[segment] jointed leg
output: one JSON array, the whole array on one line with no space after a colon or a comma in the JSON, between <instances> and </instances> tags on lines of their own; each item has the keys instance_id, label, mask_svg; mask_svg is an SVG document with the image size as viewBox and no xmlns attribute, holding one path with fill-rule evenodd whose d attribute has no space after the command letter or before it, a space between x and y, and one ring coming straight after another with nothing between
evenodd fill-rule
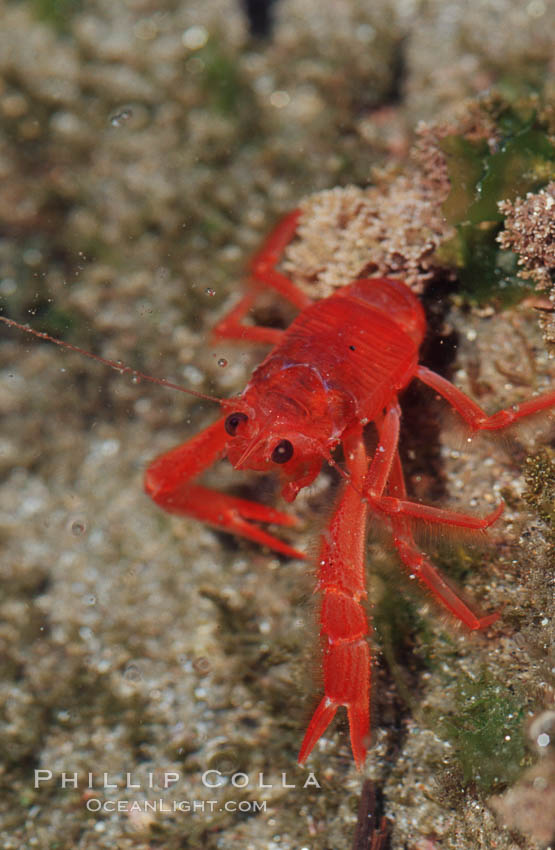
<instances>
[{"instance_id":1,"label":"jointed leg","mask_svg":"<svg viewBox=\"0 0 555 850\"><path fill-rule=\"evenodd\" d=\"M402 497L383 494L397 451L400 422L400 411L398 405L394 404L388 410L378 426L379 440L369 471L364 482L364 493L373 509L380 511L391 517L409 517L426 521L471 529L482 530L492 525L499 517L503 509L503 504L499 505L492 513L483 518L438 508L406 500L404 489Z\"/></svg>"},{"instance_id":2,"label":"jointed leg","mask_svg":"<svg viewBox=\"0 0 555 850\"><path fill-rule=\"evenodd\" d=\"M395 545L404 564L410 574L415 576L426 588L430 590L437 600L459 619L469 628L474 630L485 628L497 620L499 615L495 614L479 618L460 597L441 575L439 571L417 547L411 532L410 524L405 517L391 518ZM392 466L389 489L402 499L406 496L406 491L400 458L397 452Z\"/></svg>"},{"instance_id":3,"label":"jointed leg","mask_svg":"<svg viewBox=\"0 0 555 850\"><path fill-rule=\"evenodd\" d=\"M290 557L304 558L305 556L284 542L266 532L252 522L263 522L286 526L296 525L295 516L277 511L255 502L230 496L193 483L198 476L224 454L225 446L229 437L224 428L225 418L221 418L192 439L155 459L145 472L145 489L149 496L166 511L195 518L228 532L239 535L260 543Z\"/></svg>"},{"instance_id":4,"label":"jointed leg","mask_svg":"<svg viewBox=\"0 0 555 850\"><path fill-rule=\"evenodd\" d=\"M245 325L241 322L248 313L256 300L258 293L255 289L245 294L241 299L216 325L212 330L212 336L219 339L236 339L249 342L276 345L281 341L284 332L279 329L253 325Z\"/></svg>"},{"instance_id":5,"label":"jointed leg","mask_svg":"<svg viewBox=\"0 0 555 850\"><path fill-rule=\"evenodd\" d=\"M252 278L250 282L251 289L232 310L223 317L213 330L213 335L219 338L236 339L258 343L278 344L284 331L277 329L245 325L241 322L252 307L261 289L260 284L264 284L275 291L299 309L303 309L311 303L311 299L300 290L284 275L276 271L275 267L279 262L282 252L295 235L300 211L296 209L280 220L251 261L250 266Z\"/></svg>"},{"instance_id":6,"label":"jointed leg","mask_svg":"<svg viewBox=\"0 0 555 850\"><path fill-rule=\"evenodd\" d=\"M275 266L277 265L286 246L294 237L301 211L297 209L291 212L281 219L265 241L261 249L251 260L251 271L254 278L265 283L270 287L278 292L287 300L301 310L310 305L311 299L297 287L285 276L275 270Z\"/></svg>"},{"instance_id":7,"label":"jointed leg","mask_svg":"<svg viewBox=\"0 0 555 850\"><path fill-rule=\"evenodd\" d=\"M480 406L459 389L446 379L427 368L423 366L418 366L416 376L424 383L431 387L448 401L449 403L474 430L498 430L508 426L527 416L555 407L555 390L545 393L509 409L502 410L490 416L485 413Z\"/></svg>"},{"instance_id":8,"label":"jointed leg","mask_svg":"<svg viewBox=\"0 0 555 850\"><path fill-rule=\"evenodd\" d=\"M375 500L371 499L371 505L392 518L397 516L413 518L429 522L474 530L485 530L495 523L502 513L505 505L501 502L494 511L482 518L471 515L418 503L389 496L384 496Z\"/></svg>"}]
</instances>

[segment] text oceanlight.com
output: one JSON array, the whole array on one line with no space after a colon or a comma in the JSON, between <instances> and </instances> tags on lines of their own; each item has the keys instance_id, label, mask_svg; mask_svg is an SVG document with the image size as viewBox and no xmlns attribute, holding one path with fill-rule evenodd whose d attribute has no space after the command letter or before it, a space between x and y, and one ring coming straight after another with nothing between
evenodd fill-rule
<instances>
[{"instance_id":1,"label":"text oceanlight.com","mask_svg":"<svg viewBox=\"0 0 555 850\"><path fill-rule=\"evenodd\" d=\"M135 801L127 800L102 800L94 796L86 801L86 809L91 812L139 814L148 813L182 813L199 814L221 812L236 812L245 813L266 812L267 801L254 801L242 800L238 801L194 800L176 800L172 801L163 799Z\"/></svg>"}]
</instances>

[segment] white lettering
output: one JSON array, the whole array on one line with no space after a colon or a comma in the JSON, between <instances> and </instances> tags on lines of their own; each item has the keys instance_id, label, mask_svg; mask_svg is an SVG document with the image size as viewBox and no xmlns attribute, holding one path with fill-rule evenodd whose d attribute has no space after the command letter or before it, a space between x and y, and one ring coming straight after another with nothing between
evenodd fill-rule
<instances>
[{"instance_id":1,"label":"white lettering","mask_svg":"<svg viewBox=\"0 0 555 850\"><path fill-rule=\"evenodd\" d=\"M305 788L309 786L313 786L318 788L322 788L321 787L313 772L310 772L304 783L303 788Z\"/></svg>"},{"instance_id":2,"label":"white lettering","mask_svg":"<svg viewBox=\"0 0 555 850\"><path fill-rule=\"evenodd\" d=\"M169 788L172 784L176 784L179 780L179 773L173 772L169 772L164 774L164 787L165 789Z\"/></svg>"},{"instance_id":3,"label":"white lettering","mask_svg":"<svg viewBox=\"0 0 555 850\"><path fill-rule=\"evenodd\" d=\"M108 781L108 773L104 771L103 776L103 787L106 789L115 789L117 788L117 784L110 784Z\"/></svg>"},{"instance_id":4,"label":"white lettering","mask_svg":"<svg viewBox=\"0 0 555 850\"><path fill-rule=\"evenodd\" d=\"M52 771L46 770L35 769L34 774L34 787L35 789L39 787L39 783L42 782L47 781L52 778Z\"/></svg>"},{"instance_id":5,"label":"white lettering","mask_svg":"<svg viewBox=\"0 0 555 850\"><path fill-rule=\"evenodd\" d=\"M64 772L62 772L61 777L61 788L71 787L76 788L78 787L78 775L77 771L72 774L67 774Z\"/></svg>"},{"instance_id":6,"label":"white lettering","mask_svg":"<svg viewBox=\"0 0 555 850\"><path fill-rule=\"evenodd\" d=\"M126 775L126 786L124 786L128 789L140 789L141 785L139 784L141 783L135 784L132 783L132 774L128 772Z\"/></svg>"},{"instance_id":7,"label":"white lettering","mask_svg":"<svg viewBox=\"0 0 555 850\"><path fill-rule=\"evenodd\" d=\"M207 787L213 788L218 787L222 787L225 783L221 779L221 771L212 769L204 772L201 779L202 783ZM211 773L219 777L218 781L214 782L209 782L208 777Z\"/></svg>"},{"instance_id":8,"label":"white lettering","mask_svg":"<svg viewBox=\"0 0 555 850\"><path fill-rule=\"evenodd\" d=\"M296 788L296 784L288 784L287 781L287 774L283 771L281 775L282 777L282 787L285 788Z\"/></svg>"},{"instance_id":9,"label":"white lettering","mask_svg":"<svg viewBox=\"0 0 555 850\"><path fill-rule=\"evenodd\" d=\"M272 788L274 784L265 784L264 781L264 774L259 772L258 777L258 787L261 788Z\"/></svg>"}]
</instances>

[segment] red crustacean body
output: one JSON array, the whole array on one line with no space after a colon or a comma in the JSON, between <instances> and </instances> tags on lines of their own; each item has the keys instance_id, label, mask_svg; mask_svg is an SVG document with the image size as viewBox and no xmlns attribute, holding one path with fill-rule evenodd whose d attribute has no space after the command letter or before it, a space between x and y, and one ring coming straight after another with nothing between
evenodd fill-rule
<instances>
[{"instance_id":1,"label":"red crustacean body","mask_svg":"<svg viewBox=\"0 0 555 850\"><path fill-rule=\"evenodd\" d=\"M442 377L418 364L418 354L426 329L424 312L416 296L400 281L383 278L356 280L325 299L314 302L276 269L282 251L295 234L299 212L294 210L279 223L251 264L252 287L213 331L220 338L269 343L275 346L257 369L240 397L220 401L225 415L194 438L156 459L146 471L145 490L165 510L190 516L261 543L287 556L305 557L288 544L265 531L258 523L293 526L295 517L263 505L210 490L196 483L196 478L216 460L226 456L235 469L280 470L283 480L282 496L289 502L318 476L323 459L335 465L345 479L328 529L322 536L318 559L318 590L321 595L320 618L323 653L324 695L312 718L299 753L299 762L304 762L341 705L347 708L353 756L359 769L364 762L369 738L370 653L367 638L369 630L363 603L365 598L364 553L368 515L371 510L385 517L393 533L393 541L405 568L433 593L437 600L471 629L486 628L498 615L477 617L417 547L411 529L413 520L484 530L500 516L502 505L483 519L408 501L398 449L400 422L399 392L416 377L445 398L473 430L497 430L533 413L555 406L555 390L489 417L476 403ZM262 285L273 289L301 310L287 331L242 324ZM375 424L379 443L369 460L362 431L368 421ZM342 443L346 469L340 469L333 459L332 450Z\"/></svg>"},{"instance_id":2,"label":"red crustacean body","mask_svg":"<svg viewBox=\"0 0 555 850\"><path fill-rule=\"evenodd\" d=\"M486 529L500 516L502 505L483 519L408 500L398 448L401 413L397 395L415 378L431 387L455 409L471 430L499 430L525 417L555 407L555 389L490 416L451 382L418 363L419 349L426 331L425 314L416 296L402 282L386 278L360 279L347 285L328 298L314 302L276 269L283 249L296 233L299 211L293 211L279 223L251 264L251 288L213 330L216 337L272 344L274 348L254 372L242 395L231 399L214 399L105 359L0 316L0 321L85 355L126 373L219 402L224 415L196 436L153 461L146 471L145 490L164 510L188 516L265 545L289 557L306 557L286 542L266 531L260 523L295 526L295 516L255 502L218 492L197 483L197 478L217 460L226 456L235 469L278 470L283 478L282 497L291 503L302 488L314 482L324 460L335 466L344 479L329 526L322 535L318 557L318 584L323 664L324 694L311 719L298 755L303 764L341 705L347 708L352 749L357 768L363 766L369 739L370 670L369 627L363 605L366 598L364 552L369 512L381 515L389 525L402 565L448 610L471 630L485 628L497 619L496 613L479 618L417 547L412 532L413 520L472 529ZM286 331L242 324L262 287L273 289L301 311ZM369 421L374 423L378 443L369 458L362 432ZM343 447L344 467L335 462L332 452L339 444Z\"/></svg>"}]
</instances>

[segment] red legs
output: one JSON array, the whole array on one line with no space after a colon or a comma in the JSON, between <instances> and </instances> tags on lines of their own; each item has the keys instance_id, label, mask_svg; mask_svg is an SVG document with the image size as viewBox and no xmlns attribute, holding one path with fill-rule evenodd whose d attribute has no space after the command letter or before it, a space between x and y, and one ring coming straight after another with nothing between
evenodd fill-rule
<instances>
[{"instance_id":1,"label":"red legs","mask_svg":"<svg viewBox=\"0 0 555 850\"><path fill-rule=\"evenodd\" d=\"M276 345L281 341L284 331L276 328L242 324L242 321L252 307L259 293L254 289L244 295L235 307L230 310L215 326L212 330L212 336L219 339L233 339L255 343Z\"/></svg>"},{"instance_id":2,"label":"red legs","mask_svg":"<svg viewBox=\"0 0 555 850\"><path fill-rule=\"evenodd\" d=\"M286 276L275 270L283 251L295 234L300 211L296 209L280 220L250 264L252 290L244 295L235 307L223 317L213 330L213 335L219 338L236 339L258 343L267 343L275 345L281 341L284 332L278 329L244 325L242 321L252 307L261 289L260 284L265 284L301 310L311 304L311 299L295 286Z\"/></svg>"},{"instance_id":3,"label":"red legs","mask_svg":"<svg viewBox=\"0 0 555 850\"><path fill-rule=\"evenodd\" d=\"M404 564L410 574L415 576L426 588L430 590L436 599L468 627L473 630L486 628L498 619L499 614L494 614L483 617L476 616L473 612L445 580L437 569L417 547L412 534L409 521L405 517L391 518L395 545ZM394 491L403 498L407 496L401 462L397 451L392 465L389 483L389 489Z\"/></svg>"},{"instance_id":4,"label":"red legs","mask_svg":"<svg viewBox=\"0 0 555 850\"><path fill-rule=\"evenodd\" d=\"M294 237L301 212L297 209L284 216L278 223L261 248L252 259L250 266L253 278L266 284L279 293L292 304L302 310L312 303L311 299L294 285L287 277L276 271L275 267L279 261L286 246Z\"/></svg>"},{"instance_id":5,"label":"red legs","mask_svg":"<svg viewBox=\"0 0 555 850\"><path fill-rule=\"evenodd\" d=\"M298 759L301 764L306 760L318 740L324 733L340 705L347 707L353 755L358 768L363 766L370 726L369 709L370 667L370 654L367 642L368 623L360 601L366 596L365 583L364 556L368 507L360 492L367 469L367 460L361 427L344 440L346 461L353 485L345 483L328 530L323 536L319 558L319 578L317 590L322 593L321 618L321 633L323 644L324 695L311 720L303 741Z\"/></svg>"},{"instance_id":6,"label":"red legs","mask_svg":"<svg viewBox=\"0 0 555 850\"><path fill-rule=\"evenodd\" d=\"M193 517L224 530L260 543L290 557L305 558L303 554L252 523L265 522L287 526L297 524L295 517L247 500L236 498L193 483L198 476L224 454L228 436L224 428L223 418L191 440L159 457L148 467L145 478L145 489L154 501L167 511ZM312 301L288 279L274 268L287 244L294 237L300 212L295 210L283 218L274 229L250 264L254 289L244 295L239 302L214 328L213 333L216 337L242 340L275 345L281 341L284 332L277 329L243 325L242 321L255 301L262 284L266 284L300 309L309 305Z\"/></svg>"},{"instance_id":7,"label":"red legs","mask_svg":"<svg viewBox=\"0 0 555 850\"><path fill-rule=\"evenodd\" d=\"M379 442L374 459L363 484L371 506L389 515L394 535L394 542L405 565L433 594L438 600L471 629L485 628L497 619L497 614L479 619L457 595L427 558L417 549L411 530L410 519L415 518L445 524L477 529L483 529L492 524L502 511L502 504L493 513L483 519L408 501L401 463L397 448L400 413L398 406L394 405L386 413L382 421L378 424ZM395 495L382 496L387 482L389 492Z\"/></svg>"},{"instance_id":8,"label":"red legs","mask_svg":"<svg viewBox=\"0 0 555 850\"><path fill-rule=\"evenodd\" d=\"M484 629L498 618L497 614L481 617L476 616L448 584L429 560L418 550L411 532L409 517L471 528L485 528L493 523L501 512L502 506L482 520L424 506L406 501L406 490L399 456L396 451L392 464L388 490L395 496L386 496L376 500L369 496L372 504L389 515L393 530L395 545L407 569L425 585L442 604L471 629ZM417 377L445 398L474 430L499 430L527 416L555 407L555 391L543 394L512 409L505 409L489 416L471 399L448 381L425 367L419 366L416 373ZM381 432L379 437L384 442Z\"/></svg>"},{"instance_id":9,"label":"red legs","mask_svg":"<svg viewBox=\"0 0 555 850\"><path fill-rule=\"evenodd\" d=\"M397 516L408 517L434 523L442 524L474 530L485 530L495 523L503 512L504 506L502 501L494 511L482 518L454 511L436 508L431 506L387 496L374 500L370 494L369 498L371 505L393 519Z\"/></svg>"},{"instance_id":10,"label":"red legs","mask_svg":"<svg viewBox=\"0 0 555 850\"><path fill-rule=\"evenodd\" d=\"M192 517L228 532L253 540L287 556L301 558L305 556L284 542L266 532L252 522L263 522L286 526L296 525L296 517L275 510L255 502L234 497L193 483L194 479L223 455L229 437L224 428L225 419L221 418L192 439L155 459L147 469L145 477L145 489L149 496L166 511Z\"/></svg>"},{"instance_id":11,"label":"red legs","mask_svg":"<svg viewBox=\"0 0 555 850\"><path fill-rule=\"evenodd\" d=\"M378 427L379 441L369 472L364 482L364 494L373 508L393 518L401 516L470 529L483 530L492 525L499 517L503 510L503 504L499 505L492 513L483 518L421 504L406 500L406 491L402 488L402 497L383 495L396 456L400 425L400 410L398 405L394 404L387 411Z\"/></svg>"},{"instance_id":12,"label":"red legs","mask_svg":"<svg viewBox=\"0 0 555 850\"><path fill-rule=\"evenodd\" d=\"M393 405L386 413L382 421L378 423L379 443L369 471L364 482L365 491L368 495L370 505L386 512L389 516L394 535L394 542L405 565L434 595L437 599L471 629L483 628L495 621L498 614L479 619L458 596L442 577L439 572L417 548L411 532L410 519L415 518L451 525L482 529L492 524L502 511L502 505L488 517L481 519L408 501L400 459L397 448L400 414L399 406ZM382 496L386 483L395 496Z\"/></svg>"},{"instance_id":13,"label":"red legs","mask_svg":"<svg viewBox=\"0 0 555 850\"><path fill-rule=\"evenodd\" d=\"M224 454L228 436L224 428L223 418L191 440L156 459L147 470L145 478L145 491L166 511L193 517L224 530L263 544L287 556L305 558L303 554L252 523L265 522L286 526L297 524L295 517L247 500L236 498L193 483L198 476ZM213 334L218 337L273 344L280 343L284 332L277 329L243 325L242 321L255 301L261 284L266 284L302 310L312 301L288 279L274 268L287 244L294 237L300 212L296 209L279 222L252 261L250 266L254 289L244 295L240 302L214 327Z\"/></svg>"},{"instance_id":14,"label":"red legs","mask_svg":"<svg viewBox=\"0 0 555 850\"><path fill-rule=\"evenodd\" d=\"M545 393L509 409L502 410L490 416L485 413L480 406L459 389L446 379L423 366L418 366L416 376L446 399L449 403L474 430L498 430L508 426L524 417L555 407L555 390Z\"/></svg>"},{"instance_id":15,"label":"red legs","mask_svg":"<svg viewBox=\"0 0 555 850\"><path fill-rule=\"evenodd\" d=\"M483 519L408 501L397 445L399 436L400 411L397 403L391 405L378 425L379 441L369 469L361 429L344 438L344 449L350 480L344 487L328 531L324 536L320 553L318 590L323 593L321 612L321 634L324 641L324 695L311 720L299 752L299 763L303 763L327 728L341 704L347 707L353 755L358 768L363 766L369 729L370 654L366 639L369 629L361 601L366 596L364 577L364 550L368 507L389 515L397 549L404 564L433 594L449 610L471 629L486 628L498 618L497 614L479 618L453 590L429 560L417 549L410 527L410 519L416 518L439 523L481 529L488 527L501 513L503 506ZM387 486L390 495L383 495Z\"/></svg>"}]
</instances>

